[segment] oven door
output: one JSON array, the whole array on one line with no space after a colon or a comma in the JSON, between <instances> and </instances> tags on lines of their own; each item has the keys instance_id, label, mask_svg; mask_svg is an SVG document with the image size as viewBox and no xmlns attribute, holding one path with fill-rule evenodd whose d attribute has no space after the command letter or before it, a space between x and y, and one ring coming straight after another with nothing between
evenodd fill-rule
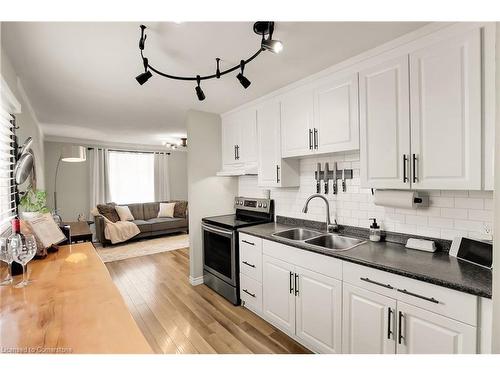
<instances>
[{"instance_id":1,"label":"oven door","mask_svg":"<svg viewBox=\"0 0 500 375\"><path fill-rule=\"evenodd\" d=\"M204 263L204 269L235 287L236 285L236 253L235 232L203 223L202 224L203 247Z\"/></svg>"}]
</instances>

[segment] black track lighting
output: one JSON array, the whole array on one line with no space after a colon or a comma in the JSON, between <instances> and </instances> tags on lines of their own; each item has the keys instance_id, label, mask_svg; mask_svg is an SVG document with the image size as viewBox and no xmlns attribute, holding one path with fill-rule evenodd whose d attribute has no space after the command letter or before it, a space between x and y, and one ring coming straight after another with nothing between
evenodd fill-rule
<instances>
[{"instance_id":1,"label":"black track lighting","mask_svg":"<svg viewBox=\"0 0 500 375\"><path fill-rule=\"evenodd\" d=\"M283 45L281 41L277 40L273 40L272 38L274 30L274 22L269 22L268 25L268 30L267 28L268 36L266 40L265 35L266 34L262 33L262 38L261 45L262 49L267 50L274 53L280 53L283 49Z\"/></svg>"},{"instance_id":2,"label":"black track lighting","mask_svg":"<svg viewBox=\"0 0 500 375\"><path fill-rule=\"evenodd\" d=\"M221 76L219 64L220 64L220 58L216 58L216 65L217 63L216 72L216 77L218 80Z\"/></svg>"},{"instance_id":3,"label":"black track lighting","mask_svg":"<svg viewBox=\"0 0 500 375\"><path fill-rule=\"evenodd\" d=\"M199 75L196 76L197 85L195 89L197 96L199 100L199 101L203 101L205 99L205 95L203 91L200 86L200 82L201 80Z\"/></svg>"},{"instance_id":4,"label":"black track lighting","mask_svg":"<svg viewBox=\"0 0 500 375\"><path fill-rule=\"evenodd\" d=\"M146 27L145 25L140 25L141 31L141 36L139 42L139 48L141 51L144 50L146 38L147 38L147 35L144 34Z\"/></svg>"},{"instance_id":5,"label":"black track lighting","mask_svg":"<svg viewBox=\"0 0 500 375\"><path fill-rule=\"evenodd\" d=\"M143 63L145 71L146 72L142 73L136 77L137 82L141 85L142 85L148 81L152 76L152 74L148 69L148 59L143 57Z\"/></svg>"},{"instance_id":6,"label":"black track lighting","mask_svg":"<svg viewBox=\"0 0 500 375\"><path fill-rule=\"evenodd\" d=\"M242 60L240 62L240 67L241 71L236 77L239 81L242 86L246 89L251 85L251 81L248 80L243 74L244 72L245 62L246 61Z\"/></svg>"}]
</instances>

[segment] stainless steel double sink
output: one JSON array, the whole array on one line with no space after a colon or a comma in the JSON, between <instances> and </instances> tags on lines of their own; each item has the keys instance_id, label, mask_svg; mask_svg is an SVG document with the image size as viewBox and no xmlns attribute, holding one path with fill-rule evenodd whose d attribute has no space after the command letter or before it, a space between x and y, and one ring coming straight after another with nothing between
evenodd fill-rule
<instances>
[{"instance_id":1,"label":"stainless steel double sink","mask_svg":"<svg viewBox=\"0 0 500 375\"><path fill-rule=\"evenodd\" d=\"M334 234L327 234L312 230L301 228L294 228L273 233L274 236L289 240L292 242L301 242L329 251L343 251L351 249L366 242L363 240L347 237Z\"/></svg>"}]
</instances>

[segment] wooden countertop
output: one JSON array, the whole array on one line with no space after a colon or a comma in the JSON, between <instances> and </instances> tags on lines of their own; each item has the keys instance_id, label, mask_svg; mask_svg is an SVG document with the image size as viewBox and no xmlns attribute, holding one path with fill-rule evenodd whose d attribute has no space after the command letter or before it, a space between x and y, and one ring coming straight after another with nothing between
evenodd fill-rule
<instances>
[{"instance_id":1,"label":"wooden countertop","mask_svg":"<svg viewBox=\"0 0 500 375\"><path fill-rule=\"evenodd\" d=\"M0 287L0 353L20 352L25 353L153 353L151 348L140 331L128 310L124 301L92 244L88 242L64 246L56 253L50 254L44 259L30 262L32 284L25 288Z\"/></svg>"}]
</instances>

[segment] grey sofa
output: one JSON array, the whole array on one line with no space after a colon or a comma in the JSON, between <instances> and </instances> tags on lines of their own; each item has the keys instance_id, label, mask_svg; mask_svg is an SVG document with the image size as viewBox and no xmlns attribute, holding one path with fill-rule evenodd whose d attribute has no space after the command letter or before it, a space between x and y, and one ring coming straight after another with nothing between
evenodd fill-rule
<instances>
[{"instance_id":1,"label":"grey sofa","mask_svg":"<svg viewBox=\"0 0 500 375\"><path fill-rule=\"evenodd\" d=\"M184 232L188 233L188 212L187 205L184 213L173 218L158 218L159 206L160 202L124 204L122 204L128 206L135 220L133 221L138 227L141 232L130 240L157 236L179 232ZM104 246L111 244L111 242L105 238L104 229L105 224L104 217L100 216L95 216L96 239ZM172 202L179 202L177 201L169 201Z\"/></svg>"}]
</instances>

